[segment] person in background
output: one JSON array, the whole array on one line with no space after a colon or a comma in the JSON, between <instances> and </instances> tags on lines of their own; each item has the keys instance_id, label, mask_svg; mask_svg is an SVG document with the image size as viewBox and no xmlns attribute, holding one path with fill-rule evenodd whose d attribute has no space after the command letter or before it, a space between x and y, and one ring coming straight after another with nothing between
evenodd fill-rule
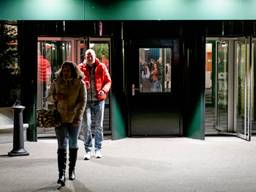
<instances>
[{"instance_id":1,"label":"person in background","mask_svg":"<svg viewBox=\"0 0 256 192\"><path fill-rule=\"evenodd\" d=\"M48 96L47 89L48 85L50 85L51 81L52 70L50 62L42 55L39 55L38 58L38 67L37 76L38 74L37 81L38 85L37 86L40 91L37 92L39 98L42 98L43 103L42 103L38 101L37 105L39 108L46 107L46 105L45 101L47 94Z\"/></svg>"},{"instance_id":2,"label":"person in background","mask_svg":"<svg viewBox=\"0 0 256 192\"><path fill-rule=\"evenodd\" d=\"M50 62L42 55L39 55L38 58L38 81L42 83L49 83L47 82L51 81L51 72L52 74L51 66Z\"/></svg>"},{"instance_id":3,"label":"person in background","mask_svg":"<svg viewBox=\"0 0 256 192\"><path fill-rule=\"evenodd\" d=\"M154 92L160 92L162 91L161 84L159 80L159 73L160 75L158 65L159 64L155 63L154 62L153 67L151 74L152 86L151 91Z\"/></svg>"},{"instance_id":4,"label":"person in background","mask_svg":"<svg viewBox=\"0 0 256 192\"><path fill-rule=\"evenodd\" d=\"M49 93L52 97L53 101L60 116L61 122L61 126L55 128L58 145L57 155L59 176L57 183L64 187L65 184L65 176L67 152L67 147L69 147L69 179L74 181L75 177L75 167L77 158L78 146L78 137L85 108L87 99L87 93L82 79L83 75L75 63L69 62L64 62L61 67L56 73L57 78L53 82L50 88L50 92Z\"/></svg>"},{"instance_id":5,"label":"person in background","mask_svg":"<svg viewBox=\"0 0 256 192\"><path fill-rule=\"evenodd\" d=\"M88 95L87 99L87 103L84 115L83 122L84 138L85 154L84 159L87 160L91 159L91 154L93 145L91 125L92 125L92 116L94 113L95 127L95 133L94 137L95 147L95 158L99 158L103 157L101 150L102 149L103 133L103 126L104 114L105 100L110 89L112 83L110 75L107 68L105 64L101 63L96 56L95 51L91 49L87 49L85 53L85 58L83 63L79 64L79 68L84 74L84 81L86 85Z\"/></svg>"}]
</instances>

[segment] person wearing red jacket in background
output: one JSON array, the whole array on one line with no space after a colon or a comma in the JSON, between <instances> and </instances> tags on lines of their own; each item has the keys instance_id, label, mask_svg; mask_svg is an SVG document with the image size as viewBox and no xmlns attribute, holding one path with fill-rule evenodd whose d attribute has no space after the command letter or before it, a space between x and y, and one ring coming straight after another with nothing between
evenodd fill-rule
<instances>
[{"instance_id":1,"label":"person wearing red jacket in background","mask_svg":"<svg viewBox=\"0 0 256 192\"><path fill-rule=\"evenodd\" d=\"M91 159L92 150L93 144L91 127L92 123L92 114L94 114L95 119L95 133L94 137L95 145L95 158L99 158L103 157L101 150L102 149L103 133L103 126L104 114L105 100L109 91L111 87L112 81L110 75L106 66L102 63L96 57L95 51L91 49L87 49L85 53L85 58L83 63L79 64L79 68L84 74L84 80L87 90L87 103L83 119L84 143L85 149L85 153L84 160L88 160Z\"/></svg>"},{"instance_id":2,"label":"person wearing red jacket in background","mask_svg":"<svg viewBox=\"0 0 256 192\"><path fill-rule=\"evenodd\" d=\"M38 86L41 91L38 94L39 98L41 94L41 96L43 100L43 105L47 105L46 104L44 100L46 98L47 94L47 85L50 85L51 81L51 73L52 75L51 65L50 63L44 56L40 55L38 57L38 74L37 72L38 78ZM40 107L41 103L39 104L38 102L38 106Z\"/></svg>"},{"instance_id":3,"label":"person wearing red jacket in background","mask_svg":"<svg viewBox=\"0 0 256 192\"><path fill-rule=\"evenodd\" d=\"M39 63L38 70L38 81L42 83L46 83L50 81L51 75L51 65L48 60L41 55L39 56L38 57L38 65Z\"/></svg>"}]
</instances>

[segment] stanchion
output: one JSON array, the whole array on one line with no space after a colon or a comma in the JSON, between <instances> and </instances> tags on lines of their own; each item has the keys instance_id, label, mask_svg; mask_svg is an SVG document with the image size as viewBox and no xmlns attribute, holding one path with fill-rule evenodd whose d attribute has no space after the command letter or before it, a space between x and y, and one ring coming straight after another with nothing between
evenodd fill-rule
<instances>
[{"instance_id":1,"label":"stanchion","mask_svg":"<svg viewBox=\"0 0 256 192\"><path fill-rule=\"evenodd\" d=\"M13 149L7 154L10 156L25 156L30 154L24 149L24 136L23 119L23 110L26 108L23 106L19 105L15 105L12 107L14 111L14 119L13 136Z\"/></svg>"}]
</instances>

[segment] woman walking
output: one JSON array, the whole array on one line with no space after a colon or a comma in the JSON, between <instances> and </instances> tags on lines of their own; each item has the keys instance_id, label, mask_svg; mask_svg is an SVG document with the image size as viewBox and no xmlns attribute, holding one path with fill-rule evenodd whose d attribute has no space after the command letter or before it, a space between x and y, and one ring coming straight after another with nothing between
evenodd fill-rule
<instances>
[{"instance_id":1,"label":"woman walking","mask_svg":"<svg viewBox=\"0 0 256 192\"><path fill-rule=\"evenodd\" d=\"M84 84L82 80L83 76L76 64L71 62L64 62L61 67L56 73L57 76L55 81L51 85L49 93L52 97L57 110L60 116L61 122L61 126L55 128L56 136L58 144L57 157L59 176L57 183L64 187L65 183L65 175L67 155L67 148L69 148L69 179L74 181L75 177L75 167L77 158L78 144L78 137L81 125L82 119L86 104L87 98L87 93Z\"/></svg>"}]
</instances>

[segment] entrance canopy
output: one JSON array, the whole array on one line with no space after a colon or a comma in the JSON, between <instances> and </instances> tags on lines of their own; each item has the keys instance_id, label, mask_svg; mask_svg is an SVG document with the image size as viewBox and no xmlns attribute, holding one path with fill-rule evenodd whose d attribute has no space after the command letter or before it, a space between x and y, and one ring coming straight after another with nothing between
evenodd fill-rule
<instances>
[{"instance_id":1,"label":"entrance canopy","mask_svg":"<svg viewBox=\"0 0 256 192\"><path fill-rule=\"evenodd\" d=\"M256 19L256 14L255 10L256 6L256 1L250 0L245 1L245 0L196 0L110 0L106 1L102 0L51 0L2 0L0 3L0 18L4 20L248 20L252 20Z\"/></svg>"}]
</instances>

